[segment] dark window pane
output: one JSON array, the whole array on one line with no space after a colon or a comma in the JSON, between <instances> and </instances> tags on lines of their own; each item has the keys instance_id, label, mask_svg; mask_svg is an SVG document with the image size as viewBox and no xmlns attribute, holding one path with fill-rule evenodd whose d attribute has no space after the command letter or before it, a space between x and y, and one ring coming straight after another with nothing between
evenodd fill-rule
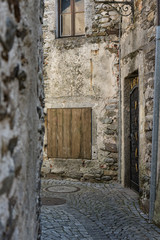
<instances>
[{"instance_id":1,"label":"dark window pane","mask_svg":"<svg viewBox=\"0 0 160 240\"><path fill-rule=\"evenodd\" d=\"M61 15L61 36L67 36L71 35L71 14L65 14Z\"/></svg>"},{"instance_id":2,"label":"dark window pane","mask_svg":"<svg viewBox=\"0 0 160 240\"><path fill-rule=\"evenodd\" d=\"M83 12L84 10L84 0L75 0L75 12Z\"/></svg>"},{"instance_id":3,"label":"dark window pane","mask_svg":"<svg viewBox=\"0 0 160 240\"><path fill-rule=\"evenodd\" d=\"M76 13L75 16L75 33L76 35L80 35L84 34L85 31L84 26L84 13Z\"/></svg>"},{"instance_id":4,"label":"dark window pane","mask_svg":"<svg viewBox=\"0 0 160 240\"><path fill-rule=\"evenodd\" d=\"M70 0L61 0L61 13L70 13L71 11Z\"/></svg>"}]
</instances>

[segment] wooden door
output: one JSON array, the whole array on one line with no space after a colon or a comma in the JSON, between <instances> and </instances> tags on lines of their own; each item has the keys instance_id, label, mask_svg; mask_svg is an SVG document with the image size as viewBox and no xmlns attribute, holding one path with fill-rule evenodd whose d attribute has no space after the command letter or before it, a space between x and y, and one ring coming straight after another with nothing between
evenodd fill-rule
<instances>
[{"instance_id":1,"label":"wooden door","mask_svg":"<svg viewBox=\"0 0 160 240\"><path fill-rule=\"evenodd\" d=\"M47 151L48 157L53 158L87 159L91 159L91 140L92 136L91 132L91 128L92 112L91 108L74 108L70 109L48 109L47 112L48 121L47 126Z\"/></svg>"},{"instance_id":2,"label":"wooden door","mask_svg":"<svg viewBox=\"0 0 160 240\"><path fill-rule=\"evenodd\" d=\"M130 180L131 188L136 189L134 190L139 191L139 120L138 93L138 88L137 84L133 84L132 87L130 95L130 134L131 138L130 147Z\"/></svg>"}]
</instances>

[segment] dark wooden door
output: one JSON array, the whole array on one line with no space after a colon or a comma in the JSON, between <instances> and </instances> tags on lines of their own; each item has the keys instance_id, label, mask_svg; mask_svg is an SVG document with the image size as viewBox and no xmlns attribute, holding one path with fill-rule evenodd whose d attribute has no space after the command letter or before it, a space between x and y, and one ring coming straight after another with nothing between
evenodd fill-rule
<instances>
[{"instance_id":1,"label":"dark wooden door","mask_svg":"<svg viewBox=\"0 0 160 240\"><path fill-rule=\"evenodd\" d=\"M69 108L67 109L48 109L47 114L47 153L48 157L53 158L79 159L91 159L91 144L92 136L91 132L92 108Z\"/></svg>"},{"instance_id":2,"label":"dark wooden door","mask_svg":"<svg viewBox=\"0 0 160 240\"><path fill-rule=\"evenodd\" d=\"M132 87L130 95L130 135L131 139L130 146L130 180L131 188L132 188L137 191L139 191L139 113L138 94L138 86L134 84L131 84Z\"/></svg>"}]
</instances>

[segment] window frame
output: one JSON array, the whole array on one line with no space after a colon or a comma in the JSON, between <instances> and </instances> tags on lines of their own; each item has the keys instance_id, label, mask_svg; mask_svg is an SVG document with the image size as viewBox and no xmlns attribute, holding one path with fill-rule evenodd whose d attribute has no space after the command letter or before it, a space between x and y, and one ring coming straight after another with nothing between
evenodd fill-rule
<instances>
[{"instance_id":1,"label":"window frame","mask_svg":"<svg viewBox=\"0 0 160 240\"><path fill-rule=\"evenodd\" d=\"M73 37L77 37L84 36L85 34L85 29L84 30L84 33L82 34L75 34L75 14L78 13L85 13L85 10L79 12L75 12L75 0L70 0L71 12L71 35L66 35L64 36L60 33L62 33L61 30L61 14L62 16L61 9L61 4L62 0L58 0L58 38L64 38ZM85 15L84 14L84 29L85 28Z\"/></svg>"}]
</instances>

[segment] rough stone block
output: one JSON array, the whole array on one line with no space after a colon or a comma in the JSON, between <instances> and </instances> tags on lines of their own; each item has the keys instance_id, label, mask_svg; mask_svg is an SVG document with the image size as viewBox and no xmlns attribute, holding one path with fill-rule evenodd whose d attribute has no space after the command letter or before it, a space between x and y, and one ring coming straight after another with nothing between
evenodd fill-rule
<instances>
[{"instance_id":1,"label":"rough stone block","mask_svg":"<svg viewBox=\"0 0 160 240\"><path fill-rule=\"evenodd\" d=\"M109 181L113 179L112 178L111 176L103 176L101 179L105 181Z\"/></svg>"},{"instance_id":2,"label":"rough stone block","mask_svg":"<svg viewBox=\"0 0 160 240\"><path fill-rule=\"evenodd\" d=\"M112 143L105 143L105 150L109 152L117 153L117 145Z\"/></svg>"},{"instance_id":3,"label":"rough stone block","mask_svg":"<svg viewBox=\"0 0 160 240\"><path fill-rule=\"evenodd\" d=\"M94 174L91 174L87 173L89 174L84 174L83 177L85 180L94 179Z\"/></svg>"},{"instance_id":4,"label":"rough stone block","mask_svg":"<svg viewBox=\"0 0 160 240\"><path fill-rule=\"evenodd\" d=\"M113 164L115 161L113 158L107 158L103 161L106 163L110 163Z\"/></svg>"},{"instance_id":5,"label":"rough stone block","mask_svg":"<svg viewBox=\"0 0 160 240\"><path fill-rule=\"evenodd\" d=\"M109 170L104 170L104 176L116 176L117 175L117 171Z\"/></svg>"}]
</instances>

